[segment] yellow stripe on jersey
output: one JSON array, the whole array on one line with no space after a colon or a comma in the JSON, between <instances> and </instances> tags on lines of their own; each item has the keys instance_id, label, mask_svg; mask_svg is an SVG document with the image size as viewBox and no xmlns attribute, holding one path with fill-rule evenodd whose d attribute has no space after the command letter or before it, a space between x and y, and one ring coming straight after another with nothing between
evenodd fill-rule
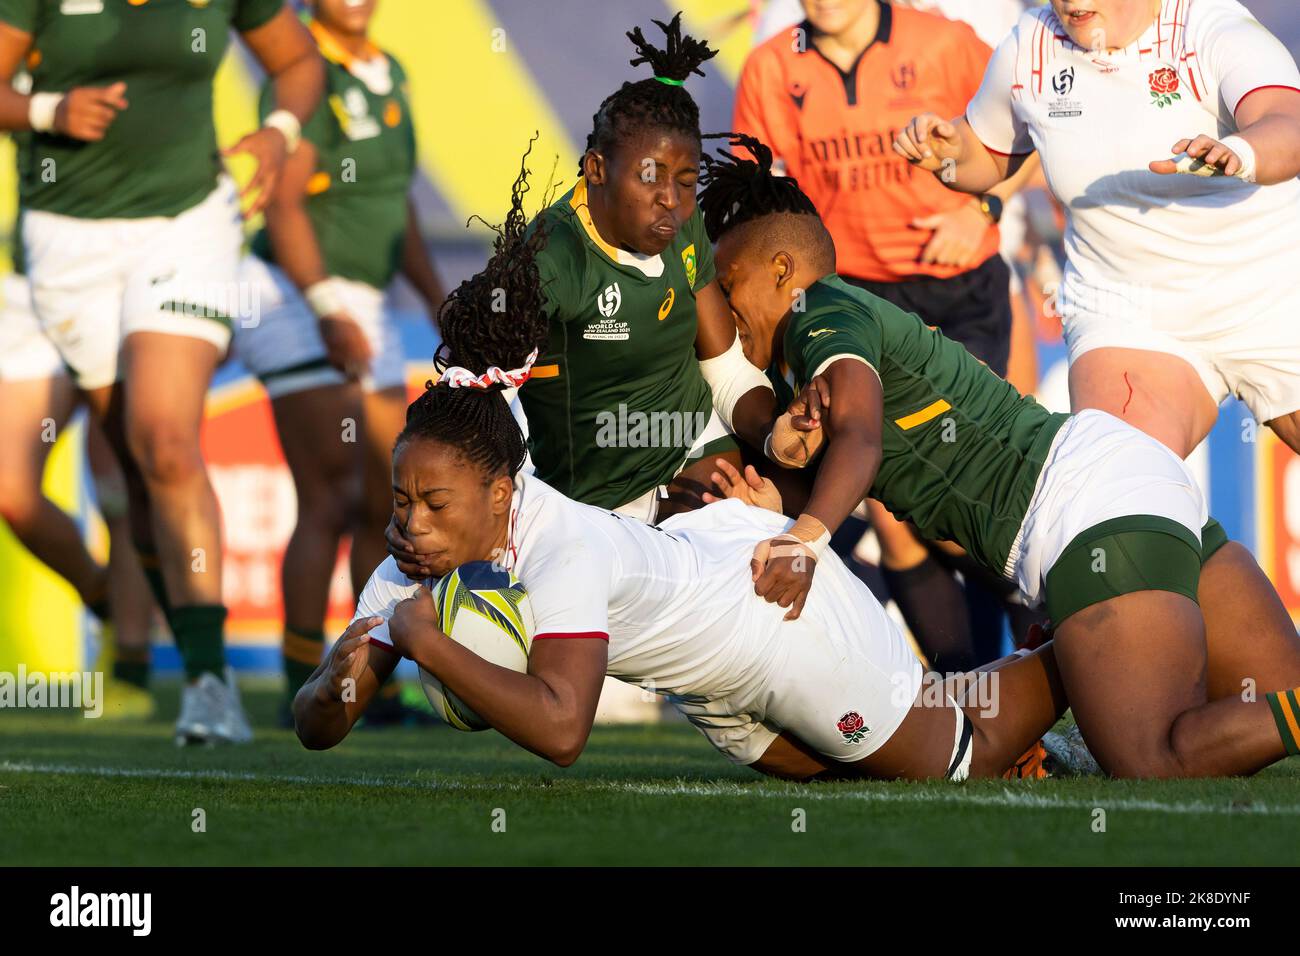
<instances>
[{"instance_id":1,"label":"yellow stripe on jersey","mask_svg":"<svg viewBox=\"0 0 1300 956\"><path fill-rule=\"evenodd\" d=\"M457 0L453 3L399 2L380 4L372 24L371 37L382 47L391 51L406 68L422 166L460 219L505 209L509 185L518 175L519 159L535 131L541 134L530 159L539 181L549 181L551 157L558 155L558 170L576 169L579 152L518 53L514 38L506 33L494 16L487 0Z\"/></svg>"},{"instance_id":2,"label":"yellow stripe on jersey","mask_svg":"<svg viewBox=\"0 0 1300 956\"><path fill-rule=\"evenodd\" d=\"M946 400L941 399L912 414L896 420L896 424L903 430L908 430L930 421L952 407Z\"/></svg>"}]
</instances>

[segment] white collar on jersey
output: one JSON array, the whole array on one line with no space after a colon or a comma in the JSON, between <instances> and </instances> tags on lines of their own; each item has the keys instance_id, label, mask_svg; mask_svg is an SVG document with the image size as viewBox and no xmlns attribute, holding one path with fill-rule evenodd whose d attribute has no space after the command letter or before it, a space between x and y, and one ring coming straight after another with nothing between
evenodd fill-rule
<instances>
[{"instance_id":1,"label":"white collar on jersey","mask_svg":"<svg viewBox=\"0 0 1300 956\"><path fill-rule=\"evenodd\" d=\"M374 96L386 96L392 92L393 87L391 63L387 55L377 46L368 42L363 56L353 55L314 18L308 25L323 57L341 65L351 74L363 83Z\"/></svg>"}]
</instances>

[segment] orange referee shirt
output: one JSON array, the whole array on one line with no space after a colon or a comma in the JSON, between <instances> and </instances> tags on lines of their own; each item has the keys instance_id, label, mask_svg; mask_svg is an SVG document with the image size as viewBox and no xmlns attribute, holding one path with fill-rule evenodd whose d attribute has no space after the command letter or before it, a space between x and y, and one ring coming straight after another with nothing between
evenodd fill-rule
<instances>
[{"instance_id":1,"label":"orange referee shirt","mask_svg":"<svg viewBox=\"0 0 1300 956\"><path fill-rule=\"evenodd\" d=\"M913 167L891 150L894 137L917 114L930 111L949 118L961 115L979 87L992 52L968 25L908 8L896 8L883 1L878 34L846 74L815 49L810 23L782 32L755 49L745 63L737 91L733 128L765 141L816 206L835 240L839 274L875 281L896 281L914 276L951 277L967 270L920 263L921 254L932 232L910 226L912 219L950 210L970 201L969 196L946 189L933 175ZM981 264L998 251L998 229L989 228L975 263Z\"/></svg>"}]
</instances>

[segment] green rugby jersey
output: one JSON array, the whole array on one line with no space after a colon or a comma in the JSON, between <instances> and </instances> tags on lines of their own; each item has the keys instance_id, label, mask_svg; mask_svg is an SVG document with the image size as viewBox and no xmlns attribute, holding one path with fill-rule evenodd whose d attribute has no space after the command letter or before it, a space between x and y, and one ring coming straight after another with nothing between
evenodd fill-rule
<instances>
[{"instance_id":1,"label":"green rugby jersey","mask_svg":"<svg viewBox=\"0 0 1300 956\"><path fill-rule=\"evenodd\" d=\"M311 220L327 273L384 289L401 267L408 216L408 196L416 170L417 150L404 70L395 58L388 54L390 85L377 84L378 93L349 69L352 59L316 22L310 28L326 61L326 92L323 101L303 129L303 137L317 149L317 170L309 182L305 208ZM265 228L253 239L252 252L269 261L275 257ZM269 84L262 90L261 109L263 118L274 109L274 92ZM375 48L368 60L385 54Z\"/></svg>"},{"instance_id":2,"label":"green rugby jersey","mask_svg":"<svg viewBox=\"0 0 1300 956\"><path fill-rule=\"evenodd\" d=\"M696 292L715 278L712 251L698 209L660 256L642 257L607 245L596 231L586 205L586 179L580 179L575 187L537 217L549 236L538 263L550 320L549 340L520 396L529 423L530 448L539 478L573 499L600 507L615 508L668 481L676 474L712 414L712 395L699 370L695 350L697 331Z\"/></svg>"},{"instance_id":3,"label":"green rugby jersey","mask_svg":"<svg viewBox=\"0 0 1300 956\"><path fill-rule=\"evenodd\" d=\"M883 392L882 462L870 492L900 519L913 521L924 538L953 540L993 571L1003 575L1008 556L1029 505L1052 440L1069 416L1048 412L1031 397L1025 397L958 344L892 304L831 275L806 290L806 309L792 314L783 339L784 358L798 389L839 356L853 356L865 360L879 374ZM778 391L778 404L791 398L791 386L774 367L768 373Z\"/></svg>"},{"instance_id":4,"label":"green rugby jersey","mask_svg":"<svg viewBox=\"0 0 1300 956\"><path fill-rule=\"evenodd\" d=\"M105 86L123 80L128 107L117 115L102 141L90 143L48 133L36 133L26 148L26 170L20 186L24 207L87 219L174 216L200 203L214 188L222 168L213 121L213 79L230 42L230 29L245 32L266 24L282 9L280 0L0 0L0 20L33 36L32 68L33 92L66 92L77 86Z\"/></svg>"}]
</instances>

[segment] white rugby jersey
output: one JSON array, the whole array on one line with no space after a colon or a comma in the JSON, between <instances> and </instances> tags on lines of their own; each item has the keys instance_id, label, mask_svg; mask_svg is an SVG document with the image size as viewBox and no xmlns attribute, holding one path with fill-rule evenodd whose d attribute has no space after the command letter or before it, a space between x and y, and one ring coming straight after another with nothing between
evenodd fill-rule
<instances>
[{"instance_id":1,"label":"white rugby jersey","mask_svg":"<svg viewBox=\"0 0 1300 956\"><path fill-rule=\"evenodd\" d=\"M608 675L633 683L650 683L657 693L714 699L760 683L777 660L776 645L791 638L781 628L786 610L755 595L748 566L755 544L784 531L790 523L785 517L730 500L668 519L660 528L571 500L534 476L518 476L504 564L527 589L534 619L533 640L604 636L609 642ZM907 673L915 664L902 636L864 586L830 552L820 561L802 620L840 629L850 619L882 668ZM371 639L391 647L386 622L398 603L432 582L415 583L403 576L390 556L373 574L359 599L356 618L378 615L386 620L370 632Z\"/></svg>"},{"instance_id":2,"label":"white rugby jersey","mask_svg":"<svg viewBox=\"0 0 1300 956\"><path fill-rule=\"evenodd\" d=\"M1148 171L1150 161L1170 158L1173 143L1202 134L1219 139L1237 130L1234 111L1249 93L1268 87L1300 88L1300 72L1287 49L1236 0L1164 0L1158 19L1138 41L1123 50L1097 52L1074 45L1050 6L1026 12L997 50L966 118L988 148L1007 155L1039 151L1050 187L1067 209L1067 266L1060 306L1066 322L1094 317L1143 324L1195 339L1248 324L1254 314L1300 307L1300 181L1262 187L1225 177L1163 176Z\"/></svg>"}]
</instances>

